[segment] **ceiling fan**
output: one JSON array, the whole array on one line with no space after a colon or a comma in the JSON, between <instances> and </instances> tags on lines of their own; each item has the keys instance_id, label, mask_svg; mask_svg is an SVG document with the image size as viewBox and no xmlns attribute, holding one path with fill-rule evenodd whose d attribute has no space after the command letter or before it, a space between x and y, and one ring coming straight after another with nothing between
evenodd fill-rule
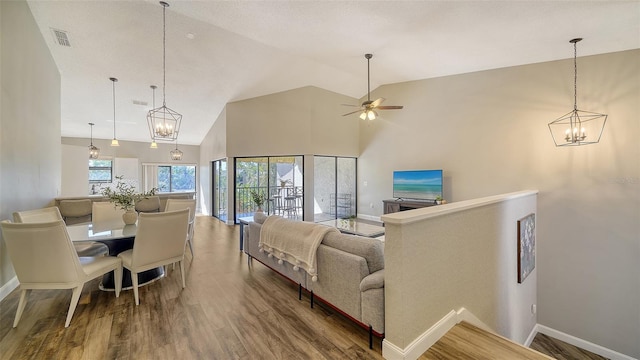
<instances>
[{"instance_id":1,"label":"ceiling fan","mask_svg":"<svg viewBox=\"0 0 640 360\"><path fill-rule=\"evenodd\" d=\"M374 101L371 101L370 96L370 65L369 67L370 59L374 56L371 54L365 54L365 58L367 59L367 68L368 86L367 101L363 102L359 110L353 111L342 115L345 116L350 115L356 113L361 112L359 117L363 120L374 120L378 115L376 110L383 110L402 109L403 106L382 106L380 104L386 100L383 98L379 98ZM342 104L348 106L358 106L354 105Z\"/></svg>"}]
</instances>

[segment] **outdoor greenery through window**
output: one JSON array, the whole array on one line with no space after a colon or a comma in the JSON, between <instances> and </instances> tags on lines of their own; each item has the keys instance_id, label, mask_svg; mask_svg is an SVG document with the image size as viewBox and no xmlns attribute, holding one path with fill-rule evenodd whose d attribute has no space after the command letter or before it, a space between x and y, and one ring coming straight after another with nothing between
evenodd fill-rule
<instances>
[{"instance_id":1,"label":"outdoor greenery through window","mask_svg":"<svg viewBox=\"0 0 640 360\"><path fill-rule=\"evenodd\" d=\"M112 169L113 161L110 159L89 159L89 183L108 183L112 182Z\"/></svg>"},{"instance_id":2,"label":"outdoor greenery through window","mask_svg":"<svg viewBox=\"0 0 640 360\"><path fill-rule=\"evenodd\" d=\"M158 183L158 188L160 192L187 192L196 190L196 169L195 165L180 166L166 165L160 165L158 168L158 173L157 177Z\"/></svg>"}]
</instances>

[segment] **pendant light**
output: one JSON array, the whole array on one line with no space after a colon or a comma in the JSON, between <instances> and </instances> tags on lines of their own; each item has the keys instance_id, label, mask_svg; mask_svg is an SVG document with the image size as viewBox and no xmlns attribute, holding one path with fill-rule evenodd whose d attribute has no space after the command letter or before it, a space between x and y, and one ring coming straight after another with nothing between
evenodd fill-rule
<instances>
[{"instance_id":1,"label":"pendant light","mask_svg":"<svg viewBox=\"0 0 640 360\"><path fill-rule=\"evenodd\" d=\"M162 0L160 3L163 7L163 104L161 107L150 110L147 115L147 119L152 140L157 141L173 141L177 140L178 133L180 129L182 115L171 109L166 106L166 8L170 5Z\"/></svg>"},{"instance_id":2,"label":"pendant light","mask_svg":"<svg viewBox=\"0 0 640 360\"><path fill-rule=\"evenodd\" d=\"M111 143L111 147L116 147L120 145L116 137L116 110L115 89L115 84L118 80L117 78L111 77L112 78L108 78L112 81L113 93L113 107L114 111L113 122L113 139Z\"/></svg>"},{"instance_id":3,"label":"pendant light","mask_svg":"<svg viewBox=\"0 0 640 360\"><path fill-rule=\"evenodd\" d=\"M607 115L593 112L578 110L577 105L577 43L583 38L576 38L569 41L574 45L574 106L573 110L554 121L548 124L552 136L556 146L577 146L599 143L607 119Z\"/></svg>"},{"instance_id":4,"label":"pendant light","mask_svg":"<svg viewBox=\"0 0 640 360\"><path fill-rule=\"evenodd\" d=\"M93 145L92 140L92 129L94 125L94 123L90 123L92 122L88 123L90 125L91 133L89 151L89 159L98 159L100 151L100 149Z\"/></svg>"},{"instance_id":5,"label":"pendant light","mask_svg":"<svg viewBox=\"0 0 640 360\"><path fill-rule=\"evenodd\" d=\"M153 128L153 124L148 121L148 125L150 130L151 139L152 141L150 145L151 150L152 149L157 149L158 147L156 141L155 142L153 131L151 131ZM152 90L152 108L155 109L155 89L158 87L154 85L149 86Z\"/></svg>"},{"instance_id":6,"label":"pendant light","mask_svg":"<svg viewBox=\"0 0 640 360\"><path fill-rule=\"evenodd\" d=\"M178 144L176 139L176 146L175 150L170 151L170 156L171 160L178 161L182 160L183 154L183 152L178 149Z\"/></svg>"}]
</instances>

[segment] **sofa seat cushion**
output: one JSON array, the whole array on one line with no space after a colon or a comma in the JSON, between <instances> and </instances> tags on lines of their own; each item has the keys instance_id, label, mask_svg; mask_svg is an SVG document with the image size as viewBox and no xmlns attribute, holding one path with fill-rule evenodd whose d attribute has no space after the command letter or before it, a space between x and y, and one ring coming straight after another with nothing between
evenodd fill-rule
<instances>
[{"instance_id":1,"label":"sofa seat cushion","mask_svg":"<svg viewBox=\"0 0 640 360\"><path fill-rule=\"evenodd\" d=\"M384 267L384 243L376 239L353 235L349 235L336 232L326 234L321 244L331 247L356 255L360 256L366 259L370 274L385 268Z\"/></svg>"}]
</instances>

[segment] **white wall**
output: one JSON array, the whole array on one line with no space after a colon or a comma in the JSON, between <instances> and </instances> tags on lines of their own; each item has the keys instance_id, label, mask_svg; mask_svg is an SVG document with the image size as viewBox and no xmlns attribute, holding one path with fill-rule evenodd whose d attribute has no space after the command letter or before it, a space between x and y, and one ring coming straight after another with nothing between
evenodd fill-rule
<instances>
[{"instance_id":1,"label":"white wall","mask_svg":"<svg viewBox=\"0 0 640 360\"><path fill-rule=\"evenodd\" d=\"M573 109L573 59L514 67L383 86L373 92L372 98L385 97L388 103L405 105L404 110L383 111L383 118L361 128L361 155L359 159L359 212L376 216L382 215L382 199L392 198L392 171L399 169L445 169L445 199L458 201L529 188L539 189L538 210L538 319L541 324L640 359L640 207L640 120L640 50L578 58L578 107L585 110L609 114L601 143L583 147L555 148L547 124ZM372 211L367 205L371 202L376 206Z\"/></svg>"},{"instance_id":2,"label":"white wall","mask_svg":"<svg viewBox=\"0 0 640 360\"><path fill-rule=\"evenodd\" d=\"M0 106L0 219L11 218L11 212L42 207L59 194L61 186L60 105L60 75L38 28L25 1L0 1L0 43L1 47L0 64L1 91ZM4 242L0 240L0 286L4 285L16 275L8 257Z\"/></svg>"},{"instance_id":3,"label":"white wall","mask_svg":"<svg viewBox=\"0 0 640 360\"><path fill-rule=\"evenodd\" d=\"M226 117L226 107L216 120L211 128L203 140L200 146L200 194L202 195L199 200L202 213L212 215L212 171L211 162L226 158L226 146L227 142L226 127L227 122ZM227 204L232 202L227 199Z\"/></svg>"},{"instance_id":4,"label":"white wall","mask_svg":"<svg viewBox=\"0 0 640 360\"><path fill-rule=\"evenodd\" d=\"M88 193L89 176L88 163L88 146L61 145L61 191L60 196L65 197L86 196Z\"/></svg>"}]
</instances>

